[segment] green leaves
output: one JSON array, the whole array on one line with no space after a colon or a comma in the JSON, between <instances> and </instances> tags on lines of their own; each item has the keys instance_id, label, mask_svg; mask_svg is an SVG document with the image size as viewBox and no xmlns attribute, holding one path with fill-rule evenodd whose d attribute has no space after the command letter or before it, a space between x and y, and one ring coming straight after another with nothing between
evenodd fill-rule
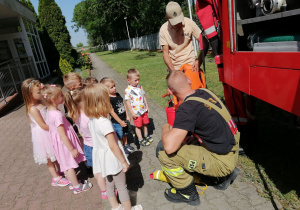
<instances>
[{"instance_id":1,"label":"green leaves","mask_svg":"<svg viewBox=\"0 0 300 210\"><path fill-rule=\"evenodd\" d=\"M38 18L39 18L40 28L42 29L41 38L43 46L47 59L49 66L57 66L55 67L61 66L61 59L65 59L68 63L70 65L74 67L76 63L75 62L76 57L72 51L73 49L70 41L71 39L69 32L65 24L66 23L65 18L62 14L60 7L56 4L54 0L39 0L39 5L38 9L39 13ZM53 56L53 54L54 53L57 55ZM54 64L56 65L52 65L52 61ZM64 72L65 70L60 69ZM66 69L66 67L63 68Z\"/></svg>"},{"instance_id":2,"label":"green leaves","mask_svg":"<svg viewBox=\"0 0 300 210\"><path fill-rule=\"evenodd\" d=\"M73 16L74 28L82 28L87 32L89 40L93 45L97 45L120 40L128 39L126 26L124 18L127 17L128 29L131 38L138 36L153 34L158 32L162 24L166 21L165 14L165 10L166 4L170 1L162 0L145 0L141 1L135 0L109 0L105 1L93 0L84 0L76 5L74 11ZM185 0L180 0L178 1L181 5Z\"/></svg>"},{"instance_id":3,"label":"green leaves","mask_svg":"<svg viewBox=\"0 0 300 210\"><path fill-rule=\"evenodd\" d=\"M73 69L72 67L66 59L60 58L59 65L60 70L63 75L71 72Z\"/></svg>"}]
</instances>

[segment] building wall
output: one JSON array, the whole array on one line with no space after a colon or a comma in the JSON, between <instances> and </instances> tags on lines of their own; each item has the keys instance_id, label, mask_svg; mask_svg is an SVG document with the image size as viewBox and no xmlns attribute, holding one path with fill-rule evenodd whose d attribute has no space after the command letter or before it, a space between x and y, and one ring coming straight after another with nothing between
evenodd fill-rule
<instances>
[{"instance_id":1,"label":"building wall","mask_svg":"<svg viewBox=\"0 0 300 210\"><path fill-rule=\"evenodd\" d=\"M13 59L28 57L32 57L33 61L33 67L37 74L37 78L44 78L50 75L50 73L44 53L37 30L35 25L35 21L34 12L16 0L0 0L0 21L4 22L2 23L11 21L15 24L14 17L18 20L19 25L16 27L10 29L8 24L8 29L0 29L0 42L8 42L9 46Z\"/></svg>"}]
</instances>

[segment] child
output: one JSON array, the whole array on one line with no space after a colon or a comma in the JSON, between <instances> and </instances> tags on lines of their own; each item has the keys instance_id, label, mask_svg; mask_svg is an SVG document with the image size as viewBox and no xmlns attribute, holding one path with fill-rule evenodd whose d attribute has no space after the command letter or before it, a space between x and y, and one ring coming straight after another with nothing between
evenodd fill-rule
<instances>
[{"instance_id":1,"label":"child","mask_svg":"<svg viewBox=\"0 0 300 210\"><path fill-rule=\"evenodd\" d=\"M111 122L108 118L111 111L111 105L109 99L109 93L107 87L102 84L94 84L86 87L83 92L84 111L89 118L90 116L90 122L89 127L92 135L93 143L93 158L94 174L101 173L103 177L106 177L107 191L107 196L113 210L114 209L123 209L128 210L132 208L129 196L126 186L125 172L129 169L129 163L124 153L123 148L115 133ZM115 184L118 191L120 200L123 205L119 205L114 192ZM141 209L143 208L140 205L133 207L133 209Z\"/></svg>"},{"instance_id":2,"label":"child","mask_svg":"<svg viewBox=\"0 0 300 210\"><path fill-rule=\"evenodd\" d=\"M85 87L80 87L71 91L67 91L65 94L65 104L69 110L68 115L71 118L75 121L75 123L79 130L83 138L84 148L84 153L87 160L87 165L91 167L93 166L92 163L92 156L93 146L92 137L89 128L89 119L85 114L83 109L82 94L81 94L84 88ZM102 177L101 173L98 173L94 175L97 180L98 185L101 191L101 198L103 199L107 199L106 191L105 178Z\"/></svg>"},{"instance_id":3,"label":"child","mask_svg":"<svg viewBox=\"0 0 300 210\"><path fill-rule=\"evenodd\" d=\"M70 73L64 75L63 78L64 83L65 87L69 90L73 90L79 87L81 87L83 86L81 77L78 73L74 72L70 72ZM79 166L81 173L82 174L87 177L88 175L92 173L92 169L87 167L88 166L84 163L85 164L80 164ZM70 122L74 129L80 139L80 142L82 146L82 137L78 131L78 129L76 125L75 125L73 121L70 117L66 116L67 120ZM66 106L64 104L64 112L68 114L68 110Z\"/></svg>"},{"instance_id":4,"label":"child","mask_svg":"<svg viewBox=\"0 0 300 210\"><path fill-rule=\"evenodd\" d=\"M82 78L81 77L78 73L72 72L69 73L64 75L63 77L63 81L65 86L68 90L72 90L81 86L82 86L82 80L81 82Z\"/></svg>"},{"instance_id":5,"label":"child","mask_svg":"<svg viewBox=\"0 0 300 210\"><path fill-rule=\"evenodd\" d=\"M134 148L127 143L127 139L128 129L127 125L124 120L126 120L130 121L130 118L128 114L126 106L124 104L123 99L120 95L120 94L116 92L116 88L115 84L113 80L109 78L105 78L101 79L100 83L105 84L109 91L110 101L110 102L112 106L112 109L110 113L112 117L111 119L113 126L113 127L116 132L119 139L120 139L124 146L124 150L126 154L129 154L134 151Z\"/></svg>"},{"instance_id":6,"label":"child","mask_svg":"<svg viewBox=\"0 0 300 210\"><path fill-rule=\"evenodd\" d=\"M81 76L77 73L73 72L71 72L64 75L63 76L63 81L65 86L68 90L72 90L74 89L82 86L82 84L81 80L82 80ZM67 117L68 121L73 125L74 124L71 118ZM69 112L68 111L65 105L64 108L65 113ZM75 131L77 132L76 128L75 126Z\"/></svg>"},{"instance_id":7,"label":"child","mask_svg":"<svg viewBox=\"0 0 300 210\"><path fill-rule=\"evenodd\" d=\"M48 110L47 115L50 136L56 157L60 165L62 171L66 171L65 172L68 178L71 183L74 194L77 194L89 190L92 186L92 184L86 181L84 184L78 182L74 169L78 167L78 163L86 160L80 145L78 137L73 128L69 122L65 117L58 109L58 105L64 103L64 97L61 90L62 89L55 85L45 85L41 91L43 103L46 105Z\"/></svg>"},{"instance_id":8,"label":"child","mask_svg":"<svg viewBox=\"0 0 300 210\"><path fill-rule=\"evenodd\" d=\"M48 132L49 126L45 123L45 119L47 111L46 107L40 103L41 97L40 90L44 85L38 80L32 79L34 78L30 78L23 81L21 87L23 97L26 109L26 113L30 121L31 131L32 135L33 151L33 156L36 163L41 164L47 164L48 169L52 177L52 186L65 186L69 184L68 180L59 176L57 171L55 165L59 168L59 165L57 164L54 152L53 147L50 141L50 137Z\"/></svg>"},{"instance_id":9,"label":"child","mask_svg":"<svg viewBox=\"0 0 300 210\"><path fill-rule=\"evenodd\" d=\"M149 122L148 113L150 112L148 104L145 96L145 92L142 87L139 83L139 72L135 69L130 69L127 73L127 81L129 84L127 88L125 90L125 97L126 103L129 108L131 114L133 118L134 124L136 127L136 133L141 146L149 146L152 141L153 143L153 139L149 136L148 135L148 130L147 125ZM141 129L143 126L144 138L142 136Z\"/></svg>"},{"instance_id":10,"label":"child","mask_svg":"<svg viewBox=\"0 0 300 210\"><path fill-rule=\"evenodd\" d=\"M98 80L94 77L89 77L84 80L84 84L87 85L98 83Z\"/></svg>"}]
</instances>

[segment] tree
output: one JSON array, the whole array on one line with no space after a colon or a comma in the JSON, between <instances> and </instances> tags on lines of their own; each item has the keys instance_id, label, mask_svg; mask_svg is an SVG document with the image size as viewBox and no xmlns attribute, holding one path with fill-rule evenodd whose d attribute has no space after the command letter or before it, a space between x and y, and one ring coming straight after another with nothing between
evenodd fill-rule
<instances>
[{"instance_id":1,"label":"tree","mask_svg":"<svg viewBox=\"0 0 300 210\"><path fill-rule=\"evenodd\" d=\"M165 8L169 0L142 0L144 1L136 0L109 0L105 1L93 0L84 0L75 6L73 20L75 28L83 28L87 33L90 41L92 41L93 45L99 45L102 39L105 43L124 39L128 39L124 17L127 17L127 20L129 32L132 37L152 34L158 32L161 25L166 21L165 14ZM185 0L177 0L178 3L182 5Z\"/></svg>"},{"instance_id":2,"label":"tree","mask_svg":"<svg viewBox=\"0 0 300 210\"><path fill-rule=\"evenodd\" d=\"M30 0L19 0L21 3L25 5L32 10L35 11L33 6Z\"/></svg>"},{"instance_id":3,"label":"tree","mask_svg":"<svg viewBox=\"0 0 300 210\"><path fill-rule=\"evenodd\" d=\"M59 63L60 57L64 59L74 67L75 65L75 61L77 54L72 47L70 40L71 38L68 30L65 24L66 23L65 18L62 14L61 10L54 0L39 0L39 5L38 9L39 13L39 21L41 33L43 34L43 37L49 37L51 41L54 45L60 56L55 55L53 58L54 66L59 67ZM47 46L43 46L45 51L48 56L51 56L51 53L55 53L52 51L55 50L48 45L48 43L42 42Z\"/></svg>"},{"instance_id":4,"label":"tree","mask_svg":"<svg viewBox=\"0 0 300 210\"><path fill-rule=\"evenodd\" d=\"M83 47L83 42L82 44L81 42L76 45L78 47Z\"/></svg>"}]
</instances>

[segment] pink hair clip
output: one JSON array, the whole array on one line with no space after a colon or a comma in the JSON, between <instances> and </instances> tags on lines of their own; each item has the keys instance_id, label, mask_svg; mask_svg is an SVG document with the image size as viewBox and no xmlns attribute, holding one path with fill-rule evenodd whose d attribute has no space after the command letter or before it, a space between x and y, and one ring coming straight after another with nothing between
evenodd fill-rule
<instances>
[{"instance_id":1,"label":"pink hair clip","mask_svg":"<svg viewBox=\"0 0 300 210\"><path fill-rule=\"evenodd\" d=\"M49 85L52 87L56 87L56 85L54 84Z\"/></svg>"},{"instance_id":2,"label":"pink hair clip","mask_svg":"<svg viewBox=\"0 0 300 210\"><path fill-rule=\"evenodd\" d=\"M46 99L48 94L44 94L44 98Z\"/></svg>"}]
</instances>

